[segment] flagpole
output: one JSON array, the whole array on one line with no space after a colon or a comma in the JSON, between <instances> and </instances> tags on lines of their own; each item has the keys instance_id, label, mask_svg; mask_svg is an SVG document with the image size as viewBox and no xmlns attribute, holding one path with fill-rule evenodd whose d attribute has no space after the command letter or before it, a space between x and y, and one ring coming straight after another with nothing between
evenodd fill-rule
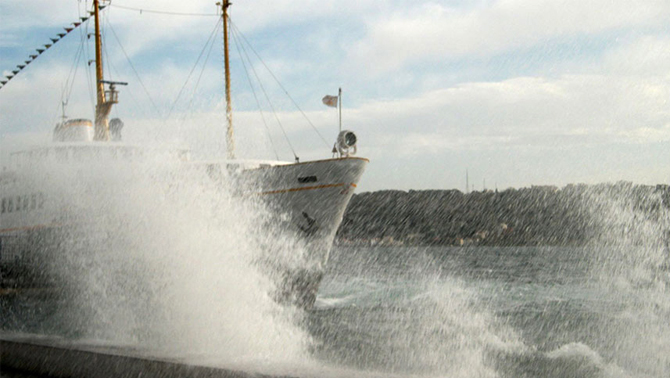
<instances>
[{"instance_id":1,"label":"flagpole","mask_svg":"<svg viewBox=\"0 0 670 378\"><path fill-rule=\"evenodd\" d=\"M342 129L342 90L343 89L339 88L338 97L339 115L339 130L341 133Z\"/></svg>"}]
</instances>

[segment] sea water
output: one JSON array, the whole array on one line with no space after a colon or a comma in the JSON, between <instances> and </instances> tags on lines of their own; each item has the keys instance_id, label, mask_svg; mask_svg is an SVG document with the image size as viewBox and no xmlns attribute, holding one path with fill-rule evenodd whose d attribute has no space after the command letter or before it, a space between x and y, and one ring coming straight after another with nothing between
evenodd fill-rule
<instances>
[{"instance_id":1,"label":"sea water","mask_svg":"<svg viewBox=\"0 0 670 378\"><path fill-rule=\"evenodd\" d=\"M664 377L670 373L670 296L667 290L670 281L652 280L625 283L619 276L617 285L595 273L600 267L592 262L595 255L604 253L594 248L524 247L377 247L377 248L336 248L330 270L321 288L316 310L310 314L310 331L316 339L312 356L325 362L402 375L465 377ZM667 271L656 274L670 280Z\"/></svg>"},{"instance_id":2,"label":"sea water","mask_svg":"<svg viewBox=\"0 0 670 378\"><path fill-rule=\"evenodd\" d=\"M48 165L23 178L57 196L61 225L58 243L62 256L53 269L68 290L2 299L2 330L61 336L74 340L112 345L196 363L274 374L323 376L558 377L669 377L670 369L670 283L664 219L646 219L622 203L598 203L590 208L603 231L582 247L335 247L314 309L307 311L279 305L272 300L273 283L256 264L268 246L282 258L302 253L291 240L278 239L259 228L267 214L262 204L238 200L231 191L213 185L203 172L184 168L181 164L158 157L129 168L111 161L77 166Z\"/></svg>"},{"instance_id":3,"label":"sea water","mask_svg":"<svg viewBox=\"0 0 670 378\"><path fill-rule=\"evenodd\" d=\"M227 277L188 279L177 276L178 283L205 287L182 287L183 297L161 299L163 315L147 314L135 301L110 291L106 300L92 299L85 306L79 305L76 311L88 311L97 306L96 317L72 335L72 326L56 319L64 315L48 310L51 298L31 299L11 308L13 320L3 316L3 328L83 339L120 343L127 347L143 346L167 355L209 365L240 368L253 372L319 376L535 377L667 377L670 370L670 298L664 282L607 282L591 274L594 267L585 262L597 251L586 248L530 247L336 247L314 309L301 314L296 310L282 313L267 297L244 298L234 292L251 293L248 281L212 262L214 271ZM120 327L117 317L129 322ZM163 319L168 314L176 319Z\"/></svg>"}]
</instances>

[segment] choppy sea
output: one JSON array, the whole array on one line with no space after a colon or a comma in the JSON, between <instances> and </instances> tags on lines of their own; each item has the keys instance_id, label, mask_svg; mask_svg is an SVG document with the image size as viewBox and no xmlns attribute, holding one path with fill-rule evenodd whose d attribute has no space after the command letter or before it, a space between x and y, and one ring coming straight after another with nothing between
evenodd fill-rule
<instances>
[{"instance_id":1,"label":"choppy sea","mask_svg":"<svg viewBox=\"0 0 670 378\"><path fill-rule=\"evenodd\" d=\"M668 252L630 248L624 251L606 248L508 247L337 247L334 251L314 309L308 312L245 309L245 301L239 298L239 308L225 299L225 310L201 302L202 312L170 312L172 318L147 327L171 340L180 355L193 357L195 361L268 373L317 376L488 377L670 377L670 273L651 257ZM52 334L65 333L67 338L114 339L114 332L73 333L66 311L52 309L34 297L27 302L16 300L3 305L3 329ZM139 323L134 327L117 331L131 337L118 338L117 343L155 345ZM94 313L107 321L95 323L97 328L113 327L114 319L107 314ZM185 328L190 335L186 337L175 328L194 322L204 327ZM210 334L228 341L201 342ZM227 290L236 290L236 285L229 283Z\"/></svg>"},{"instance_id":2,"label":"choppy sea","mask_svg":"<svg viewBox=\"0 0 670 378\"><path fill-rule=\"evenodd\" d=\"M313 356L325 363L408 376L483 377L669 377L670 370L670 272L655 265L651 257L665 252L631 248L625 251L602 248L517 247L513 248L482 247L460 248L428 247L416 248L381 247L377 248L339 248L334 251L329 272L321 288L316 308L309 316L309 332L314 337Z\"/></svg>"}]
</instances>

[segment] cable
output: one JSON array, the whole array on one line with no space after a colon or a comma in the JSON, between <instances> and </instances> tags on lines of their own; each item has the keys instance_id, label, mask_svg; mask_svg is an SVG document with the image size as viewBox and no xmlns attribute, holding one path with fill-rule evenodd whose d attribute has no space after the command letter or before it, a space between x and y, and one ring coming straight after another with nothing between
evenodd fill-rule
<instances>
[{"instance_id":1,"label":"cable","mask_svg":"<svg viewBox=\"0 0 670 378\"><path fill-rule=\"evenodd\" d=\"M65 87L62 94L61 103L64 101L67 103L71 95L81 59L84 53L84 46L82 41L80 41L74 60L66 81ZM69 80L72 79L72 81Z\"/></svg>"},{"instance_id":2,"label":"cable","mask_svg":"<svg viewBox=\"0 0 670 378\"><path fill-rule=\"evenodd\" d=\"M204 72L206 66L208 61L215 42L215 38L211 38L211 44L209 44L209 49L204 61L203 62L202 68L199 75L194 87L192 96L187 107L187 112L184 116L180 125L181 127L185 123L187 118L192 114L192 104L195 98L199 84ZM217 25L215 30L215 34L218 34L220 22L219 24L217 21Z\"/></svg>"},{"instance_id":3,"label":"cable","mask_svg":"<svg viewBox=\"0 0 670 378\"><path fill-rule=\"evenodd\" d=\"M104 18L101 21L100 25L101 43L103 51L102 52L106 58L101 63L107 62L111 68L112 63L111 58L110 60L107 47L106 34L106 24L108 24L108 19ZM114 81L111 70L106 70L109 72L108 77L110 81Z\"/></svg>"},{"instance_id":4,"label":"cable","mask_svg":"<svg viewBox=\"0 0 670 378\"><path fill-rule=\"evenodd\" d=\"M85 44L84 52L86 60L87 68L86 72L87 82L87 87L92 108L95 109L95 98L92 91L93 87L90 69L90 54L88 42L88 28L89 24L87 20L84 28L79 28L82 44ZM78 8L78 13L81 18L81 13ZM87 10L87 4L86 7Z\"/></svg>"},{"instance_id":5,"label":"cable","mask_svg":"<svg viewBox=\"0 0 670 378\"><path fill-rule=\"evenodd\" d=\"M108 22L109 27L112 32L112 34L119 45L131 68L148 98L154 110L158 116L160 116L160 112L153 99L149 93L146 87L142 81L138 73L126 52L117 35L112 25Z\"/></svg>"},{"instance_id":6,"label":"cable","mask_svg":"<svg viewBox=\"0 0 670 378\"><path fill-rule=\"evenodd\" d=\"M166 120L168 120L174 108L180 97L192 74L205 51L207 46L210 42L214 35L214 34L218 29L218 25L221 20L220 19L215 26L206 43L196 61L187 78L179 92L166 117Z\"/></svg>"},{"instance_id":7,"label":"cable","mask_svg":"<svg viewBox=\"0 0 670 378\"><path fill-rule=\"evenodd\" d=\"M246 63L242 54L240 50L240 44L235 33L231 33L235 42L235 45L239 55L247 78L252 92L258 107L260 114L274 153L277 160L280 160L276 149L268 126L263 113L260 102L256 94L251 78L247 69Z\"/></svg>"},{"instance_id":8,"label":"cable","mask_svg":"<svg viewBox=\"0 0 670 378\"><path fill-rule=\"evenodd\" d=\"M326 146L326 147L330 148L329 144L322 135L316 128L311 121L302 110L281 83L276 77L253 47L239 30L235 24L231 20L231 24L236 31L242 38L253 52L280 87L285 93L294 105L300 112L314 130L319 136Z\"/></svg>"},{"instance_id":9,"label":"cable","mask_svg":"<svg viewBox=\"0 0 670 378\"><path fill-rule=\"evenodd\" d=\"M270 99L256 71L253 67L253 65L251 65L252 70L266 99L280 128L293 154L296 161L298 161L298 157L284 129L283 125L280 120ZM248 55L245 50L243 44L241 47L248 59Z\"/></svg>"},{"instance_id":10,"label":"cable","mask_svg":"<svg viewBox=\"0 0 670 378\"><path fill-rule=\"evenodd\" d=\"M152 10L136 8L118 5L114 4L110 4L110 6L126 10L137 11L141 14L146 12L147 13L161 14L165 15L186 16L204 16L209 17L214 16L218 17L218 14L204 13L194 13L174 12L166 11Z\"/></svg>"},{"instance_id":11,"label":"cable","mask_svg":"<svg viewBox=\"0 0 670 378\"><path fill-rule=\"evenodd\" d=\"M57 34L58 38L50 38L51 42L50 44L46 44L41 47L37 49L37 54L29 55L30 59L16 66L19 70L12 70L13 75L4 75L0 76L2 82L0 84L0 89L4 87L10 81L17 76L20 72L34 61L40 56L48 50L53 47L64 38L72 31L80 26L85 21L80 21L72 24L75 26L68 28L64 28L66 32ZM77 9L79 17L81 14L79 7ZM86 20L89 18L82 18L78 18L82 20ZM81 32L81 28L79 31Z\"/></svg>"}]
</instances>

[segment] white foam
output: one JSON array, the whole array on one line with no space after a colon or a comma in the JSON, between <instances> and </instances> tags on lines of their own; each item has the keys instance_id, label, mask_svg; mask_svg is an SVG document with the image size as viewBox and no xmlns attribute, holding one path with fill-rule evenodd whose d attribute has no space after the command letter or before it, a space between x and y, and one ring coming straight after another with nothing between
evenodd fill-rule
<instances>
[{"instance_id":1,"label":"white foam","mask_svg":"<svg viewBox=\"0 0 670 378\"><path fill-rule=\"evenodd\" d=\"M73 325L81 336L132 344L192 358L234 363L284 363L304 360L310 339L298 325L300 314L294 309L278 306L270 297L272 283L256 268L255 261L263 252L261 246L268 243L292 245L289 241L263 239L267 233L260 232L258 223L265 215L262 205L251 203L244 203L224 189L216 187L203 172L187 169L179 161L164 161L158 156L131 166L111 161L88 162L84 165L49 164L25 174L32 184L43 188L55 200L54 215L66 226L62 235L63 258L60 270L76 290L76 306L71 313Z\"/></svg>"}]
</instances>

